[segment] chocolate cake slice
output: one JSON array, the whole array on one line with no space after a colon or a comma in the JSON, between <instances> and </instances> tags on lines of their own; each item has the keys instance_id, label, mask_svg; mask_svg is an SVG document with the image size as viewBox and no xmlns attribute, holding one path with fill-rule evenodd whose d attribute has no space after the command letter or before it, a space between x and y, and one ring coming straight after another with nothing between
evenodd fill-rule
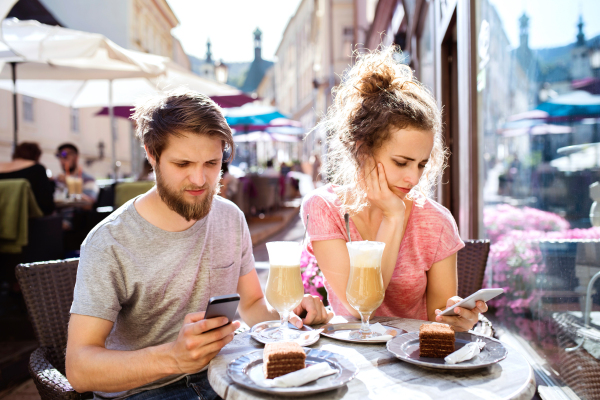
<instances>
[{"instance_id":1,"label":"chocolate cake slice","mask_svg":"<svg viewBox=\"0 0 600 400\"><path fill-rule=\"evenodd\" d=\"M306 355L300 344L293 342L266 343L263 355L263 370L266 378L271 379L305 368L305 363Z\"/></svg>"},{"instance_id":2,"label":"chocolate cake slice","mask_svg":"<svg viewBox=\"0 0 600 400\"><path fill-rule=\"evenodd\" d=\"M453 330L449 325L443 324L421 324L419 332L419 343L420 357L443 358L455 351L455 335Z\"/></svg>"}]
</instances>

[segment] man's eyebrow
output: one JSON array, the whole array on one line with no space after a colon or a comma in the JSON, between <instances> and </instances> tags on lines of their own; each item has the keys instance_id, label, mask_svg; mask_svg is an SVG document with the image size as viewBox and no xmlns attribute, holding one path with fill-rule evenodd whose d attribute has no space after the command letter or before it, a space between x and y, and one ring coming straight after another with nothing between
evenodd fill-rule
<instances>
[{"instance_id":1,"label":"man's eyebrow","mask_svg":"<svg viewBox=\"0 0 600 400\"><path fill-rule=\"evenodd\" d=\"M394 157L400 157L410 161L416 161L415 159L411 158L401 155L394 155ZM426 159L424 160L420 161L426 163L430 160Z\"/></svg>"}]
</instances>

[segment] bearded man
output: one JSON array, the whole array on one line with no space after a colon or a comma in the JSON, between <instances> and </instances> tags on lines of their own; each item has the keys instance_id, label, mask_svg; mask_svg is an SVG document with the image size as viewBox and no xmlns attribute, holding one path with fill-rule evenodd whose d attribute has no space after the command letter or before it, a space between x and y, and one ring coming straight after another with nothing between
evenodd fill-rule
<instances>
[{"instance_id":1,"label":"bearded man","mask_svg":"<svg viewBox=\"0 0 600 400\"><path fill-rule=\"evenodd\" d=\"M66 375L77 392L94 391L94 398L168 399L209 399L218 398L208 383L206 373L207 363L231 340L240 323L223 317L203 320L205 308L210 297L238 292L241 298L238 309L243 320L250 326L262 321L278 319L278 313L267 305L256 274L249 231L244 216L234 204L217 195L224 150L234 154L232 133L219 107L206 96L187 90L157 96L138 106L133 117L137 125L137 134L156 173L156 186L146 193L126 203L91 231L82 246L69 326L66 356ZM306 294L295 313L307 313L303 321L296 317L291 321L300 327L303 323L324 323L331 318L318 298Z\"/></svg>"}]
</instances>

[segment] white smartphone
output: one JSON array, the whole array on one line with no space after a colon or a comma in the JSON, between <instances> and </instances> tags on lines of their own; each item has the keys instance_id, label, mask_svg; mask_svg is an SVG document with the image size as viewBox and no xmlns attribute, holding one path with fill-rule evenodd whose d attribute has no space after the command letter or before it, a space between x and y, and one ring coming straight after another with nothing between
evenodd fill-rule
<instances>
[{"instance_id":1,"label":"white smartphone","mask_svg":"<svg viewBox=\"0 0 600 400\"><path fill-rule=\"evenodd\" d=\"M443 311L437 315L448 316L454 316L458 315L454 311L455 307L460 307L465 308L470 310L476 307L476 301L482 301L486 302L490 300L503 293L505 291L501 288L489 288L487 289L481 289L464 299Z\"/></svg>"}]
</instances>

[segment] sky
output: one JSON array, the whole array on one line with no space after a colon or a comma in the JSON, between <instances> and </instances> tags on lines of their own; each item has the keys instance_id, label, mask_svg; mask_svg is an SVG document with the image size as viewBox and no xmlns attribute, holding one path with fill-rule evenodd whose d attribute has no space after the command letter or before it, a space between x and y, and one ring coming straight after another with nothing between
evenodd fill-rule
<instances>
[{"instance_id":1,"label":"sky","mask_svg":"<svg viewBox=\"0 0 600 400\"><path fill-rule=\"evenodd\" d=\"M211 48L214 60L223 59L224 63L231 62L253 61L254 55L253 32L258 26L263 33L262 38L262 55L263 59L274 61L274 56L288 22L295 12L301 0L166 0L181 23L171 32L180 41L186 53L202 59L205 59L207 38L210 38L212 44Z\"/></svg>"},{"instance_id":2,"label":"sky","mask_svg":"<svg viewBox=\"0 0 600 400\"><path fill-rule=\"evenodd\" d=\"M585 37L588 39L600 34L600 0L490 0L498 12L503 22L504 28L512 47L519 47L519 24L518 20L524 10L530 18L529 25L529 46L534 49L552 47L569 44L575 41L578 30L577 26L579 15L583 15Z\"/></svg>"}]
</instances>

